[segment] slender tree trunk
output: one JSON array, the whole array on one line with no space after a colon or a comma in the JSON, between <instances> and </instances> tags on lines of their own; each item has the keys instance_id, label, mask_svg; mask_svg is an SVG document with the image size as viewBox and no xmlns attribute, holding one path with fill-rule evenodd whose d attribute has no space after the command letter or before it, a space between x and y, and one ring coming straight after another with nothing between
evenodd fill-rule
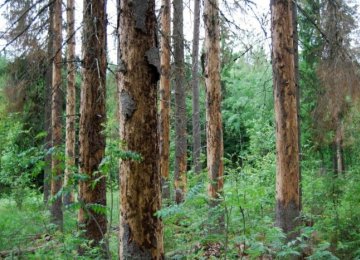
<instances>
[{"instance_id":1,"label":"slender tree trunk","mask_svg":"<svg viewBox=\"0 0 360 260\"><path fill-rule=\"evenodd\" d=\"M193 128L193 156L194 172L198 174L201 170L201 164L200 160L201 150L201 140L200 117L199 90L199 78L198 74L199 56L199 46L200 24L200 0L194 0L194 25L193 36L192 59L192 79L193 101L193 114L192 118Z\"/></svg>"},{"instance_id":2,"label":"slender tree trunk","mask_svg":"<svg viewBox=\"0 0 360 260\"><path fill-rule=\"evenodd\" d=\"M61 0L54 0L53 25L53 48L54 56L52 70L52 107L51 111L52 125L52 145L55 150L52 155L52 165L51 192L51 196L55 198L51 206L51 214L52 222L58 226L62 231L63 225L62 196L57 195L62 187L62 171L60 150L59 149L62 143L62 120L61 118L62 114L61 107L62 109L61 90L61 68L62 60L61 56L62 36L62 23Z\"/></svg>"},{"instance_id":3,"label":"slender tree trunk","mask_svg":"<svg viewBox=\"0 0 360 260\"><path fill-rule=\"evenodd\" d=\"M76 111L75 107L76 101L75 75L76 71L75 60L75 40L74 17L75 11L74 0L67 0L67 36L68 40L67 57L67 84L66 107L66 135L65 154L66 164L64 180L64 186L71 188L72 184L71 177L73 170L75 166L75 127ZM64 204L66 205L74 202L73 192L71 189L65 193L64 198Z\"/></svg>"},{"instance_id":4,"label":"slender tree trunk","mask_svg":"<svg viewBox=\"0 0 360 260\"><path fill-rule=\"evenodd\" d=\"M204 7L205 39L205 50L206 54L205 61L205 73L206 95L207 146L207 165L210 183L208 191L211 201L211 206L216 206L219 202L220 196L223 189L223 135L222 126L221 103L222 98L221 95L220 68L220 45L219 22L219 9L217 0L204 0Z\"/></svg>"},{"instance_id":5,"label":"slender tree trunk","mask_svg":"<svg viewBox=\"0 0 360 260\"><path fill-rule=\"evenodd\" d=\"M288 234L288 239L294 238L296 234L295 230L298 224L297 222L300 212L299 175L299 134L298 117L295 63L293 32L293 10L292 12L293 5L291 0L271 0L271 7L272 21L271 25L272 31L272 55L275 109L276 129L277 172L276 181L276 225Z\"/></svg>"},{"instance_id":6,"label":"slender tree trunk","mask_svg":"<svg viewBox=\"0 0 360 260\"><path fill-rule=\"evenodd\" d=\"M335 153L336 167L334 168L337 176L338 175L344 173L345 169L343 153L343 133L341 120L338 120L335 136L335 146L334 144L335 149Z\"/></svg>"},{"instance_id":7,"label":"slender tree trunk","mask_svg":"<svg viewBox=\"0 0 360 260\"><path fill-rule=\"evenodd\" d=\"M86 237L94 241L96 246L105 235L107 223L106 214L94 210L94 206L106 208L106 179L104 173L99 172L99 166L105 154L105 137L103 133L106 117L105 108L106 86L106 69L107 65L106 58L106 0L84 0L83 23L83 82L81 90L80 123L80 131L79 135L80 147L80 172L87 176L87 180L80 182L79 202L82 204L79 214L79 224L83 225Z\"/></svg>"},{"instance_id":8,"label":"slender tree trunk","mask_svg":"<svg viewBox=\"0 0 360 260\"><path fill-rule=\"evenodd\" d=\"M162 178L163 188L163 198L170 198L169 175L169 165L170 125L170 65L170 33L171 11L170 0L162 0L161 23L161 66L160 89L160 125L159 123L160 131L160 169Z\"/></svg>"},{"instance_id":9,"label":"slender tree trunk","mask_svg":"<svg viewBox=\"0 0 360 260\"><path fill-rule=\"evenodd\" d=\"M124 159L121 163L120 172L121 193L120 198L121 213L120 222L120 244L119 255L120 259L164 259L162 231L162 220L153 215L161 208L161 175L159 169L159 152L157 128L157 83L160 77L160 60L157 42L155 7L155 0L138 1L122 0L120 18L120 43L122 66L119 84L120 114L120 139L124 141L123 149L132 151L141 155L141 160Z\"/></svg>"},{"instance_id":10,"label":"slender tree trunk","mask_svg":"<svg viewBox=\"0 0 360 260\"><path fill-rule=\"evenodd\" d=\"M54 56L53 49L53 12L54 6L52 3L49 7L49 17L48 40L48 45L47 49L48 61L49 66L48 66L46 75L45 98L45 112L44 129L47 133L45 140L45 149L48 150L51 148L52 144L51 124L52 120L51 121L52 93L52 72L53 54ZM51 154L47 153L45 157L44 178L43 191L44 199L44 203L47 204L50 196L51 190L50 180L51 174Z\"/></svg>"},{"instance_id":11,"label":"slender tree trunk","mask_svg":"<svg viewBox=\"0 0 360 260\"><path fill-rule=\"evenodd\" d=\"M187 154L186 111L186 100L184 80L184 45L183 22L183 0L173 0L173 10L174 14L173 23L174 57L175 75L174 85L175 87L175 167L174 172L175 200L178 204L183 201L185 196L187 177L186 179L187 163Z\"/></svg>"}]
</instances>

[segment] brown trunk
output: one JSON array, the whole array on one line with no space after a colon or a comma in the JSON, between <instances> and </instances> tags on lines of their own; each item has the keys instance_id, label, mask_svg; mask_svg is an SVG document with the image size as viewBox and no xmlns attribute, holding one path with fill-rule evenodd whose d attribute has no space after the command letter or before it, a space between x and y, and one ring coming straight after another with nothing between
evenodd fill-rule
<instances>
[{"instance_id":1,"label":"brown trunk","mask_svg":"<svg viewBox=\"0 0 360 260\"><path fill-rule=\"evenodd\" d=\"M54 54L52 70L52 107L51 111L52 125L52 147L55 149L52 155L52 166L51 170L52 174L51 183L51 196L55 198L51 206L51 214L52 222L58 226L62 231L63 225L62 196L57 195L62 187L62 176L61 157L59 149L62 143L62 120L61 118L62 114L61 107L62 109L61 90L61 70L62 60L61 56L62 36L61 34L62 30L62 25L61 0L54 0L53 25L53 50Z\"/></svg>"},{"instance_id":2,"label":"brown trunk","mask_svg":"<svg viewBox=\"0 0 360 260\"><path fill-rule=\"evenodd\" d=\"M192 79L193 101L193 114L192 118L193 128L193 156L194 172L198 174L201 170L201 164L200 160L201 150L201 132L200 125L199 90L199 80L198 73L199 53L200 17L200 0L194 0L194 25L193 36L192 59Z\"/></svg>"},{"instance_id":3,"label":"brown trunk","mask_svg":"<svg viewBox=\"0 0 360 260\"><path fill-rule=\"evenodd\" d=\"M47 48L48 62L49 66L48 66L46 75L45 98L45 109L44 107L45 112L44 129L47 133L45 140L45 149L48 150L52 147L51 120L52 86L52 74L53 50L53 12L54 6L52 3L49 7L49 17L48 40L48 44ZM44 198L44 203L47 204L50 196L51 188L50 182L51 172L51 154L47 153L45 157L44 176L43 192Z\"/></svg>"},{"instance_id":4,"label":"brown trunk","mask_svg":"<svg viewBox=\"0 0 360 260\"><path fill-rule=\"evenodd\" d=\"M337 176L338 175L344 173L345 169L343 157L343 134L342 125L340 121L339 119L337 124L335 136L335 155L336 167L334 168Z\"/></svg>"},{"instance_id":5,"label":"brown trunk","mask_svg":"<svg viewBox=\"0 0 360 260\"><path fill-rule=\"evenodd\" d=\"M183 0L173 0L173 9L174 14L173 23L174 55L175 77L174 83L175 91L175 164L174 175L175 197L175 201L178 203L182 202L184 199L186 189L187 153L186 126L186 100L184 80L184 46L183 23Z\"/></svg>"},{"instance_id":6,"label":"brown trunk","mask_svg":"<svg viewBox=\"0 0 360 260\"><path fill-rule=\"evenodd\" d=\"M163 198L170 198L169 175L169 149L170 139L169 135L170 131L170 19L171 21L170 14L170 0L162 0L161 23L161 66L160 89L160 121L159 128L160 137L160 170L162 178L163 188Z\"/></svg>"},{"instance_id":7,"label":"brown trunk","mask_svg":"<svg viewBox=\"0 0 360 260\"><path fill-rule=\"evenodd\" d=\"M299 136L298 132L299 128L298 119L296 79L293 34L293 5L291 0L271 0L272 28L272 55L275 109L276 129L277 172L276 181L276 225L281 228L287 234L289 239L293 238L296 234L294 232L297 226L297 222L300 212L299 181Z\"/></svg>"},{"instance_id":8,"label":"brown trunk","mask_svg":"<svg viewBox=\"0 0 360 260\"><path fill-rule=\"evenodd\" d=\"M221 93L220 70L220 45L218 0L205 0L204 3L205 40L205 50L206 54L205 69L206 99L207 142L207 165L210 182L208 192L213 205L217 205L223 189L223 134L222 127L221 104Z\"/></svg>"},{"instance_id":9,"label":"brown trunk","mask_svg":"<svg viewBox=\"0 0 360 260\"><path fill-rule=\"evenodd\" d=\"M119 255L120 259L164 259L162 231L162 220L153 215L161 208L161 175L159 169L159 153L157 129L157 85L160 75L160 60L157 42L155 6L155 0L139 1L121 0L120 27L121 75L119 83L120 117L120 139L124 141L123 149L132 151L141 155L141 160L124 159L120 166L120 179L121 187L120 204L121 208L120 227L120 242Z\"/></svg>"},{"instance_id":10,"label":"brown trunk","mask_svg":"<svg viewBox=\"0 0 360 260\"><path fill-rule=\"evenodd\" d=\"M93 240L97 244L104 238L107 223L106 214L101 212L97 212L94 207L106 208L106 179L104 173L99 172L99 165L104 157L105 147L104 125L106 118L105 107L106 85L106 0L84 0L83 23L84 23L83 36L83 82L81 90L80 121L79 139L80 145L80 173L86 175L88 179L80 182L79 201L82 205L79 214L79 224L83 226L87 238Z\"/></svg>"},{"instance_id":11,"label":"brown trunk","mask_svg":"<svg viewBox=\"0 0 360 260\"><path fill-rule=\"evenodd\" d=\"M66 163L65 167L64 186L70 188L66 192L64 196L64 204L66 205L74 202L74 198L72 188L71 190L72 184L71 177L73 170L75 166L75 121L76 117L75 104L76 97L75 78L76 69L75 64L75 40L74 19L75 9L74 4L74 0L67 0L67 36L68 40L67 57L67 84L66 107L66 132L65 155Z\"/></svg>"}]
</instances>

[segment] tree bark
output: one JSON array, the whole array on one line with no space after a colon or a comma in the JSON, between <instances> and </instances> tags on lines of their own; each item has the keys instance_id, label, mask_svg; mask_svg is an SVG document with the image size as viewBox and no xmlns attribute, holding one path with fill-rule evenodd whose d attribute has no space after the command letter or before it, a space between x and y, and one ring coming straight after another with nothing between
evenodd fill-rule
<instances>
[{"instance_id":1,"label":"tree bark","mask_svg":"<svg viewBox=\"0 0 360 260\"><path fill-rule=\"evenodd\" d=\"M194 172L198 174L201 170L201 164L200 160L201 150L201 140L200 117L199 90L199 78L198 74L199 56L199 46L200 24L200 0L194 0L194 25L193 36L192 59L192 79L193 101L193 114L192 118L193 130L193 156Z\"/></svg>"},{"instance_id":2,"label":"tree bark","mask_svg":"<svg viewBox=\"0 0 360 260\"><path fill-rule=\"evenodd\" d=\"M52 69L52 106L51 110L52 126L52 146L55 150L52 154L52 165L51 170L52 174L51 183L51 195L54 200L51 206L51 216L52 222L58 226L62 231L63 225L62 196L57 195L62 187L62 174L61 157L59 149L62 143L62 117L61 82L61 72L62 60L61 56L62 36L62 23L61 0L54 0L53 25L53 51L54 55Z\"/></svg>"},{"instance_id":3,"label":"tree bark","mask_svg":"<svg viewBox=\"0 0 360 260\"><path fill-rule=\"evenodd\" d=\"M46 75L45 98L45 108L44 129L47 133L45 140L45 149L48 150L51 148L52 144L51 124L52 92L52 74L53 52L53 7L53 3L49 7L49 17L48 40L48 44L47 48L48 62L49 65L47 69ZM50 180L51 174L51 154L49 152L45 157L44 175L43 192L44 203L47 204L50 196L51 190Z\"/></svg>"},{"instance_id":4,"label":"tree bark","mask_svg":"<svg viewBox=\"0 0 360 260\"><path fill-rule=\"evenodd\" d=\"M298 117L296 80L294 47L293 34L293 5L291 0L271 0L271 7L272 49L272 56L274 95L276 130L277 171L276 180L276 225L282 229L287 234L289 240L297 236L295 230L298 224L298 218L300 213L299 178L299 133L298 135L299 128Z\"/></svg>"},{"instance_id":5,"label":"tree bark","mask_svg":"<svg viewBox=\"0 0 360 260\"><path fill-rule=\"evenodd\" d=\"M170 31L171 11L170 0L162 0L161 23L161 66L160 89L160 122L159 126L160 140L160 170L162 178L163 188L163 198L170 198L169 175L169 161L170 129L170 76L171 72L170 63Z\"/></svg>"},{"instance_id":6,"label":"tree bark","mask_svg":"<svg viewBox=\"0 0 360 260\"><path fill-rule=\"evenodd\" d=\"M121 75L119 79L120 121L120 139L124 141L122 149L132 151L141 155L141 160L124 159L121 163L120 169L121 197L120 205L121 209L120 226L120 244L119 255L120 259L164 259L162 231L162 220L153 215L161 208L161 175L159 169L159 152L157 128L157 83L160 77L160 60L157 42L155 7L155 0L137 1L121 0L120 22Z\"/></svg>"},{"instance_id":7,"label":"tree bark","mask_svg":"<svg viewBox=\"0 0 360 260\"><path fill-rule=\"evenodd\" d=\"M105 154L105 137L103 133L106 116L105 108L106 86L106 69L107 65L106 56L106 0L84 0L83 21L84 25L83 34L83 81L81 91L80 120L80 130L79 134L80 150L80 173L87 176L87 180L80 182L79 201L82 205L79 214L79 224L85 229L85 237L94 241L95 246L103 239L106 232L107 219L105 213L94 210L95 205L106 208L106 178L104 173L99 172L99 166Z\"/></svg>"},{"instance_id":8,"label":"tree bark","mask_svg":"<svg viewBox=\"0 0 360 260\"><path fill-rule=\"evenodd\" d=\"M76 101L75 75L76 71L75 60L75 33L74 24L75 20L74 16L75 12L74 0L67 0L67 36L68 40L67 49L67 84L66 107L66 132L65 155L66 162L65 169L64 182L64 186L70 188L64 195L64 204L67 205L74 202L73 190L71 190L72 182L72 173L75 166L75 129L76 111L75 107Z\"/></svg>"},{"instance_id":9,"label":"tree bark","mask_svg":"<svg viewBox=\"0 0 360 260\"><path fill-rule=\"evenodd\" d=\"M175 200L178 204L183 201L185 196L187 179L186 175L187 167L187 153L186 110L186 98L184 80L184 45L183 22L183 0L173 0L173 10L174 14L173 23L174 57L174 67L175 78L174 82L175 92L175 163L174 176L175 196Z\"/></svg>"},{"instance_id":10,"label":"tree bark","mask_svg":"<svg viewBox=\"0 0 360 260\"><path fill-rule=\"evenodd\" d=\"M220 46L219 23L219 9L217 0L204 0L204 7L205 39L205 50L206 54L205 61L205 73L206 95L207 146L207 165L210 184L208 190L209 196L211 200L211 205L215 206L219 203L220 195L223 189L223 133L222 126L221 103L222 98L221 95L220 68Z\"/></svg>"}]
</instances>

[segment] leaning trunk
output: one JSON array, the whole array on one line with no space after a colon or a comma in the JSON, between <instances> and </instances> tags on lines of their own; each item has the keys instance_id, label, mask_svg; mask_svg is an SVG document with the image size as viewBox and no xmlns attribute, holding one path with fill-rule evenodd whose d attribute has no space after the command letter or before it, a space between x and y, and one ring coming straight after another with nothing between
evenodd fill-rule
<instances>
[{"instance_id":1,"label":"leaning trunk","mask_svg":"<svg viewBox=\"0 0 360 260\"><path fill-rule=\"evenodd\" d=\"M200 160L201 150L201 140L200 117L199 90L198 64L199 58L199 39L200 31L199 33L200 27L200 0L194 0L194 23L192 55L192 79L193 101L193 115L192 119L193 127L193 156L194 172L198 174L201 170L201 164Z\"/></svg>"},{"instance_id":2,"label":"leaning trunk","mask_svg":"<svg viewBox=\"0 0 360 260\"><path fill-rule=\"evenodd\" d=\"M170 0L162 0L161 25L161 66L160 89L160 122L159 126L160 149L160 170L162 178L163 188L163 198L170 198L169 175L169 146L170 140L169 136L170 130L170 12Z\"/></svg>"},{"instance_id":3,"label":"leaning trunk","mask_svg":"<svg viewBox=\"0 0 360 260\"><path fill-rule=\"evenodd\" d=\"M104 127L106 116L105 110L106 82L106 7L106 0L84 0L83 23L83 81L81 90L80 123L79 137L80 147L80 173L86 176L86 180L80 182L79 200L81 207L79 214L79 223L85 231L85 237L94 241L96 246L103 239L106 232L107 219L106 218L106 179L105 174L100 171L99 166L103 159L105 151L105 144Z\"/></svg>"},{"instance_id":4,"label":"leaning trunk","mask_svg":"<svg viewBox=\"0 0 360 260\"><path fill-rule=\"evenodd\" d=\"M219 9L217 0L205 0L204 3L205 40L206 62L205 73L206 97L207 145L207 165L210 183L208 191L211 201L211 205L215 206L218 205L223 189L223 134L222 127L221 104L221 93L220 70L220 47L219 24Z\"/></svg>"},{"instance_id":5,"label":"leaning trunk","mask_svg":"<svg viewBox=\"0 0 360 260\"><path fill-rule=\"evenodd\" d=\"M184 46L183 23L183 0L173 0L173 7L174 11L173 26L174 52L174 70L175 78L174 82L175 90L175 167L174 172L175 200L178 204L184 200L186 187L187 153L186 126L186 110L184 76Z\"/></svg>"},{"instance_id":6,"label":"leaning trunk","mask_svg":"<svg viewBox=\"0 0 360 260\"><path fill-rule=\"evenodd\" d=\"M282 229L287 234L289 239L294 238L300 212L299 179L299 130L298 117L296 80L294 47L293 34L293 5L291 0L271 0L272 28L272 55L275 111L276 127L277 174L276 179L276 225Z\"/></svg>"},{"instance_id":7,"label":"leaning trunk","mask_svg":"<svg viewBox=\"0 0 360 260\"><path fill-rule=\"evenodd\" d=\"M164 259L162 232L162 221L154 215L161 207L161 175L159 169L159 153L157 127L157 84L160 74L159 52L157 42L155 7L155 0L139 1L121 0L120 24L121 76L119 77L120 123L120 138L123 142L122 149L134 152L141 156L141 159L131 158L123 158L120 167L120 181L121 185L120 204L121 209L120 226L120 242L119 255L120 259Z\"/></svg>"},{"instance_id":8,"label":"leaning trunk","mask_svg":"<svg viewBox=\"0 0 360 260\"><path fill-rule=\"evenodd\" d=\"M75 41L74 18L75 9L74 4L74 0L67 0L67 38L68 43L67 54L67 84L66 107L66 132L65 155L66 163L64 181L64 185L67 189L64 196L64 204L66 205L72 203L74 200L72 188L72 176L71 176L75 166L75 120L76 116L75 105L76 92L75 83L75 74L76 70L75 63Z\"/></svg>"},{"instance_id":9,"label":"leaning trunk","mask_svg":"<svg viewBox=\"0 0 360 260\"><path fill-rule=\"evenodd\" d=\"M61 68L62 60L61 56L62 36L61 34L62 30L61 0L54 0L53 25L53 54L54 54L52 70L52 107L51 111L52 125L51 129L52 131L52 146L54 150L52 154L52 165L51 170L52 174L51 183L51 195L53 199L53 202L51 206L51 214L52 222L57 225L62 231L63 225L62 196L58 194L62 187L62 173L60 149L59 149L62 143L62 135L61 131L62 127L62 122L61 118L62 114L61 107L62 109L61 90Z\"/></svg>"}]
</instances>

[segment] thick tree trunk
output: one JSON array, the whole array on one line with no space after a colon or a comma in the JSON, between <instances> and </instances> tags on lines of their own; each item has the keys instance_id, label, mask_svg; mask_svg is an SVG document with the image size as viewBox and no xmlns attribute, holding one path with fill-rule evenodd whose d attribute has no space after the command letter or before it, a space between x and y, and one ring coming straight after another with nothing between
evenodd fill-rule
<instances>
[{"instance_id":1,"label":"thick tree trunk","mask_svg":"<svg viewBox=\"0 0 360 260\"><path fill-rule=\"evenodd\" d=\"M175 70L174 68L175 78L174 82L175 92L175 167L174 171L175 201L180 204L184 199L187 182L186 174L187 168L187 154L186 109L186 98L184 80L184 45L183 22L183 0L173 0L173 10L174 14L173 23L174 57L174 62Z\"/></svg>"},{"instance_id":2,"label":"thick tree trunk","mask_svg":"<svg viewBox=\"0 0 360 260\"><path fill-rule=\"evenodd\" d=\"M296 80L294 48L293 33L293 5L291 0L271 0L272 27L272 55L275 109L276 129L277 172L276 181L276 225L281 228L287 234L289 239L293 238L296 234L295 230L297 226L298 219L300 212L299 173L299 128L298 117Z\"/></svg>"},{"instance_id":3,"label":"thick tree trunk","mask_svg":"<svg viewBox=\"0 0 360 260\"><path fill-rule=\"evenodd\" d=\"M199 79L198 75L199 53L200 17L200 0L194 0L194 25L193 36L192 59L192 79L193 101L193 114L192 118L193 130L193 156L194 172L198 174L201 170L201 164L200 160L201 150L201 140L200 117L199 90Z\"/></svg>"},{"instance_id":4,"label":"thick tree trunk","mask_svg":"<svg viewBox=\"0 0 360 260\"><path fill-rule=\"evenodd\" d=\"M171 71L170 64L170 29L171 13L170 0L162 0L161 23L161 66L160 89L160 122L159 126L160 140L160 170L162 178L163 188L163 198L170 198L169 175L169 161L170 129L170 75Z\"/></svg>"},{"instance_id":5,"label":"thick tree trunk","mask_svg":"<svg viewBox=\"0 0 360 260\"><path fill-rule=\"evenodd\" d=\"M55 150L52 155L52 165L51 170L52 174L51 183L51 196L56 197L51 206L51 214L52 222L58 226L62 231L63 225L62 196L57 196L62 187L62 163L59 149L62 142L62 117L61 119L62 114L61 107L62 109L61 90L61 68L62 60L61 56L62 38L62 23L61 0L54 0L53 25L53 50L54 56L52 70L52 106L51 110L52 126L52 145Z\"/></svg>"},{"instance_id":6,"label":"thick tree trunk","mask_svg":"<svg viewBox=\"0 0 360 260\"><path fill-rule=\"evenodd\" d=\"M205 69L206 99L207 143L207 165L210 182L208 192L212 201L211 205L217 205L223 189L223 134L222 127L221 104L221 99L220 64L220 47L219 24L219 9L217 0L205 0L204 3L205 40L205 50L206 54Z\"/></svg>"},{"instance_id":7,"label":"thick tree trunk","mask_svg":"<svg viewBox=\"0 0 360 260\"><path fill-rule=\"evenodd\" d=\"M53 12L54 6L52 3L49 7L49 17L48 40L48 44L47 48L48 62L49 66L48 66L46 75L45 98L45 108L44 129L47 133L45 140L45 149L48 150L51 148L52 144L51 124L52 90L52 74L53 52ZM47 153L45 157L44 176L43 193L44 203L47 204L50 196L51 190L50 180L51 174L51 154Z\"/></svg>"},{"instance_id":8,"label":"thick tree trunk","mask_svg":"<svg viewBox=\"0 0 360 260\"><path fill-rule=\"evenodd\" d=\"M79 222L83 227L85 231L85 236L89 239L94 240L96 246L103 237L106 232L107 219L106 214L94 211L94 207L106 207L106 179L104 174L99 171L99 166L105 154L105 137L103 133L106 117L105 108L106 86L106 69L107 65L106 58L106 0L84 0L83 23L83 82L81 90L80 123L80 131L79 135L80 147L80 172L88 177L88 179L80 182L79 202L82 204L79 214Z\"/></svg>"},{"instance_id":9,"label":"thick tree trunk","mask_svg":"<svg viewBox=\"0 0 360 260\"><path fill-rule=\"evenodd\" d=\"M75 104L76 99L75 76L76 71L75 60L75 40L74 17L75 11L74 0L67 0L67 36L68 40L67 51L67 84L66 107L66 132L65 155L66 163L64 181L64 187L70 187L70 190L65 193L64 198L64 204L66 205L71 203L74 201L73 192L71 189L72 183L70 182L72 173L75 166L75 121L76 117Z\"/></svg>"},{"instance_id":10,"label":"thick tree trunk","mask_svg":"<svg viewBox=\"0 0 360 260\"><path fill-rule=\"evenodd\" d=\"M121 208L120 227L120 244L119 255L120 259L164 259L162 231L162 220L153 215L161 208L161 175L159 169L159 152L157 128L157 83L160 77L160 60L157 42L155 7L155 0L137 1L121 0L120 26L121 74L119 85L120 113L120 139L124 141L123 149L133 151L141 155L141 160L124 159L120 166L120 179L121 187L120 204Z\"/></svg>"}]
</instances>

